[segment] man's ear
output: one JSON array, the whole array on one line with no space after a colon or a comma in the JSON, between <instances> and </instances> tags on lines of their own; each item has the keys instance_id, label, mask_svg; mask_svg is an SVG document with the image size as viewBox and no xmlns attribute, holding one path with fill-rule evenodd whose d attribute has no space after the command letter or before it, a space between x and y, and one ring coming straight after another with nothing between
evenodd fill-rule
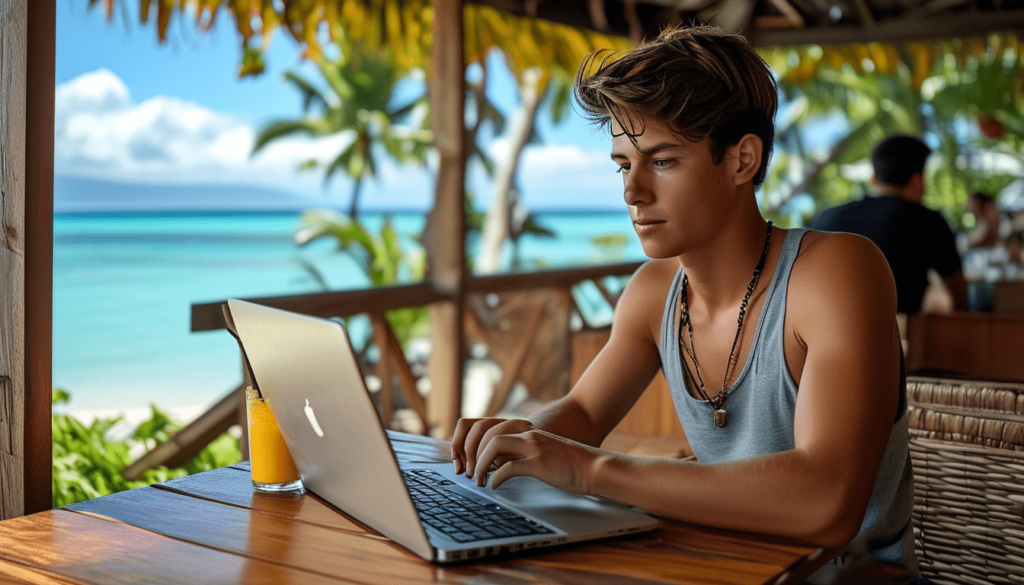
<instances>
[{"instance_id":1,"label":"man's ear","mask_svg":"<svg viewBox=\"0 0 1024 585\"><path fill-rule=\"evenodd\" d=\"M920 203L923 199L925 188L924 177L923 172L919 172L912 175L903 189L905 198Z\"/></svg>"},{"instance_id":2,"label":"man's ear","mask_svg":"<svg viewBox=\"0 0 1024 585\"><path fill-rule=\"evenodd\" d=\"M734 145L729 149L733 151L735 158L735 167L734 184L740 185L751 182L760 169L763 158L763 144L760 138L753 134L746 134Z\"/></svg>"}]
</instances>

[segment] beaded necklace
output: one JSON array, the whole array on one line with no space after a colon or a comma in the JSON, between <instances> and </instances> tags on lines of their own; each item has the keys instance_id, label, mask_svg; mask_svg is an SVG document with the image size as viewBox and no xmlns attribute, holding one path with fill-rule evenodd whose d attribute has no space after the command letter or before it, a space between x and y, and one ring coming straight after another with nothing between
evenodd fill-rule
<instances>
[{"instance_id":1,"label":"beaded necklace","mask_svg":"<svg viewBox=\"0 0 1024 585\"><path fill-rule=\"evenodd\" d=\"M720 391L713 397L708 396L697 360L693 337L692 323L689 315L688 298L688 277L684 274L680 293L682 308L682 315L677 339L680 347L693 364L698 384L697 390L702 398L714 409L713 420L715 426L720 428L725 426L727 421L727 414L723 407L728 394L726 385L734 364L735 352L741 333L747 306L761 274L769 251L773 222L768 220L764 247L758 263L753 272L753 276L740 307L736 332L728 360L725 374ZM683 342L682 329L684 323L687 328L689 340L689 347ZM694 377L685 359L680 359L692 381Z\"/></svg>"}]
</instances>

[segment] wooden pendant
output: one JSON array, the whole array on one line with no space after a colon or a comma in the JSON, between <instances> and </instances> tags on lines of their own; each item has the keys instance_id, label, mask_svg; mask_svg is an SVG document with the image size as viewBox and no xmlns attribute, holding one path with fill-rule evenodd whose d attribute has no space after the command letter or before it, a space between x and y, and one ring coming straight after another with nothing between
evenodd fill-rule
<instances>
[{"instance_id":1,"label":"wooden pendant","mask_svg":"<svg viewBox=\"0 0 1024 585\"><path fill-rule=\"evenodd\" d=\"M714 411L714 422L715 426L721 428L726 425L727 417L727 413L724 409L720 408Z\"/></svg>"}]
</instances>

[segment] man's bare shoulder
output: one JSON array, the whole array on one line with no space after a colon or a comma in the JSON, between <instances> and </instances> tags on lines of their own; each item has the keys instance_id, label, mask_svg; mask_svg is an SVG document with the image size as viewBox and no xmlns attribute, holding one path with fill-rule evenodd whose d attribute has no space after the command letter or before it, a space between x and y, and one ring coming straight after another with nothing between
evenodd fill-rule
<instances>
[{"instance_id":1,"label":"man's bare shoulder","mask_svg":"<svg viewBox=\"0 0 1024 585\"><path fill-rule=\"evenodd\" d=\"M641 265L632 276L623 293L623 298L634 300L647 304L654 304L659 305L659 314L669 288L674 277L680 268L677 259L658 259L650 260Z\"/></svg>"},{"instance_id":2,"label":"man's bare shoulder","mask_svg":"<svg viewBox=\"0 0 1024 585\"><path fill-rule=\"evenodd\" d=\"M631 277L616 307L616 328L626 327L642 329L645 337L657 338L666 301L672 281L679 269L679 263L675 258L650 260L642 265Z\"/></svg>"},{"instance_id":3,"label":"man's bare shoulder","mask_svg":"<svg viewBox=\"0 0 1024 585\"><path fill-rule=\"evenodd\" d=\"M790 279L789 298L796 306L806 310L800 312L810 319L817 319L824 313L846 312L880 314L895 313L896 290L891 271L884 256L875 244L868 239L855 234L808 231L804 238L799 256L793 267Z\"/></svg>"}]
</instances>

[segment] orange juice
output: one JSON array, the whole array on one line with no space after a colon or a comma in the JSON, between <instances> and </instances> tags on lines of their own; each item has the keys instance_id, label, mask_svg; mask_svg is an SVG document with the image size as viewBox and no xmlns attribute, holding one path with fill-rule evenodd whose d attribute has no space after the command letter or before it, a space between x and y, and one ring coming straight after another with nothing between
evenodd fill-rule
<instances>
[{"instance_id":1,"label":"orange juice","mask_svg":"<svg viewBox=\"0 0 1024 585\"><path fill-rule=\"evenodd\" d=\"M253 481L262 484L285 484L299 480L299 474L278 426L276 419L266 400L260 398L256 390L251 388L246 388L246 399L249 437L249 451Z\"/></svg>"}]
</instances>

